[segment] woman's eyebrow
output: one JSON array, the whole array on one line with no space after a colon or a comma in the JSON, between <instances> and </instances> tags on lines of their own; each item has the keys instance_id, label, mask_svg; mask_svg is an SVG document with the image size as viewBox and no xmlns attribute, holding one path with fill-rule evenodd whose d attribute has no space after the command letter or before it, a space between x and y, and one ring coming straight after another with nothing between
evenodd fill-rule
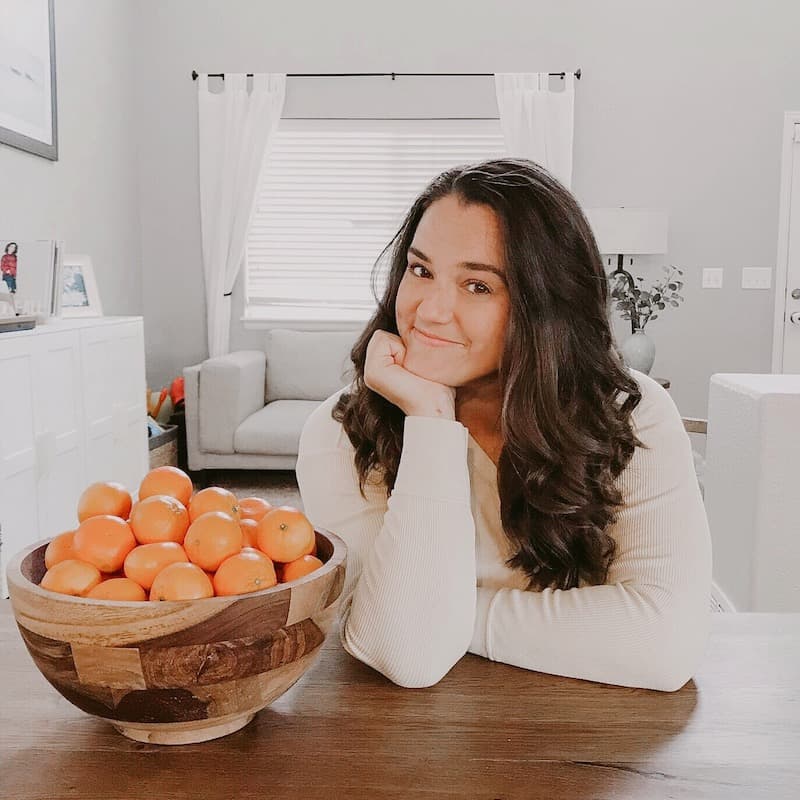
<instances>
[{"instance_id":1,"label":"woman's eyebrow","mask_svg":"<svg viewBox=\"0 0 800 800\"><path fill-rule=\"evenodd\" d=\"M466 261L458 264L457 266L474 271L487 271L496 275L505 282L505 273L497 267L479 262ZM410 246L408 251L421 259L430 263L430 259L416 247Z\"/></svg>"}]
</instances>

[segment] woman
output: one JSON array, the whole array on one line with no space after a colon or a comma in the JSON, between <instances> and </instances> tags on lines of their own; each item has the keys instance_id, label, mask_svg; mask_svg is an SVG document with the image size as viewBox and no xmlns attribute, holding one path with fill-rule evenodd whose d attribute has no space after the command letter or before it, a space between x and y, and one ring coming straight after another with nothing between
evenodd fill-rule
<instances>
[{"instance_id":1,"label":"woman","mask_svg":"<svg viewBox=\"0 0 800 800\"><path fill-rule=\"evenodd\" d=\"M544 170L529 160L509 158L449 169L432 181L413 205L395 238L387 287L375 313L351 351L355 380L314 409L301 434L296 472L306 515L314 524L340 535L348 545L347 577L342 596L340 636L346 651L404 687L436 684L466 652L532 670L614 684L674 692L689 679L700 662L708 637L711 576L710 536L688 438L672 397L653 379L623 365L610 331L607 279L593 234L574 197Z\"/></svg>"}]
</instances>

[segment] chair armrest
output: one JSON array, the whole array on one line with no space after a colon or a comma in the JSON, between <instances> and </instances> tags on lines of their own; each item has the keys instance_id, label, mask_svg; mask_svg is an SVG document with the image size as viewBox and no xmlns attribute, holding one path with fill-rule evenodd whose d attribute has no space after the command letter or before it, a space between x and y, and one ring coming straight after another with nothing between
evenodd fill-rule
<instances>
[{"instance_id":1,"label":"chair armrest","mask_svg":"<svg viewBox=\"0 0 800 800\"><path fill-rule=\"evenodd\" d=\"M204 468L204 462L200 453L199 436L199 417L198 413L199 393L199 379L201 363L183 368L184 386L184 400L185 426L188 469L193 470L200 470Z\"/></svg>"},{"instance_id":2,"label":"chair armrest","mask_svg":"<svg viewBox=\"0 0 800 800\"><path fill-rule=\"evenodd\" d=\"M239 425L249 416L265 406L266 355L264 351L244 350L208 359L200 365L198 399L199 445L201 450L217 453L234 453L234 435Z\"/></svg>"}]
</instances>

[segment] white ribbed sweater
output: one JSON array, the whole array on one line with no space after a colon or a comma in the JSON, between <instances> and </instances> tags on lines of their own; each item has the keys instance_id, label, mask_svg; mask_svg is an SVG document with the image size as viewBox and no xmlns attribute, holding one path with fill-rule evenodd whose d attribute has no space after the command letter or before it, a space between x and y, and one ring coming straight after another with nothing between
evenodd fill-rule
<instances>
[{"instance_id":1,"label":"white ribbed sweater","mask_svg":"<svg viewBox=\"0 0 800 800\"><path fill-rule=\"evenodd\" d=\"M366 503L359 493L353 448L343 428L329 414L343 388L323 402L308 419L301 434L296 472L305 514L313 524L338 534L348 545L348 561L340 615L340 638L346 651L403 687L422 687L436 684L466 652L531 670L618 685L673 691L684 685L694 673L704 653L710 625L711 543L706 513L695 474L690 442L673 399L654 379L631 368L644 396L632 416L635 432L651 449L638 448L617 480L625 505L608 531L618 544L605 584L562 590L525 591L526 577L503 563L513 554L501 527L495 465L459 421L417 416L405 417L402 452L395 487L388 499L385 488L368 482Z\"/></svg>"}]
</instances>

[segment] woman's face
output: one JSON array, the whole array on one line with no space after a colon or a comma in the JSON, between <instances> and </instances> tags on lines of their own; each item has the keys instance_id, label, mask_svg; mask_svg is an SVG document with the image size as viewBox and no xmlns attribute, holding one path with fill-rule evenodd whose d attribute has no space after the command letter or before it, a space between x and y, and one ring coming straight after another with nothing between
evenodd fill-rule
<instances>
[{"instance_id":1,"label":"woman's face","mask_svg":"<svg viewBox=\"0 0 800 800\"><path fill-rule=\"evenodd\" d=\"M396 321L399 334L406 348L404 367L418 376L457 388L491 375L499 369L509 310L509 296L504 276L505 270L502 235L499 221L491 207L475 204L465 205L453 194L432 202L421 218L407 256L407 268L399 286L396 303ZM420 331L448 340L448 344L431 344L419 335ZM467 263L487 265L496 268L501 275L486 269L468 268Z\"/></svg>"}]
</instances>

